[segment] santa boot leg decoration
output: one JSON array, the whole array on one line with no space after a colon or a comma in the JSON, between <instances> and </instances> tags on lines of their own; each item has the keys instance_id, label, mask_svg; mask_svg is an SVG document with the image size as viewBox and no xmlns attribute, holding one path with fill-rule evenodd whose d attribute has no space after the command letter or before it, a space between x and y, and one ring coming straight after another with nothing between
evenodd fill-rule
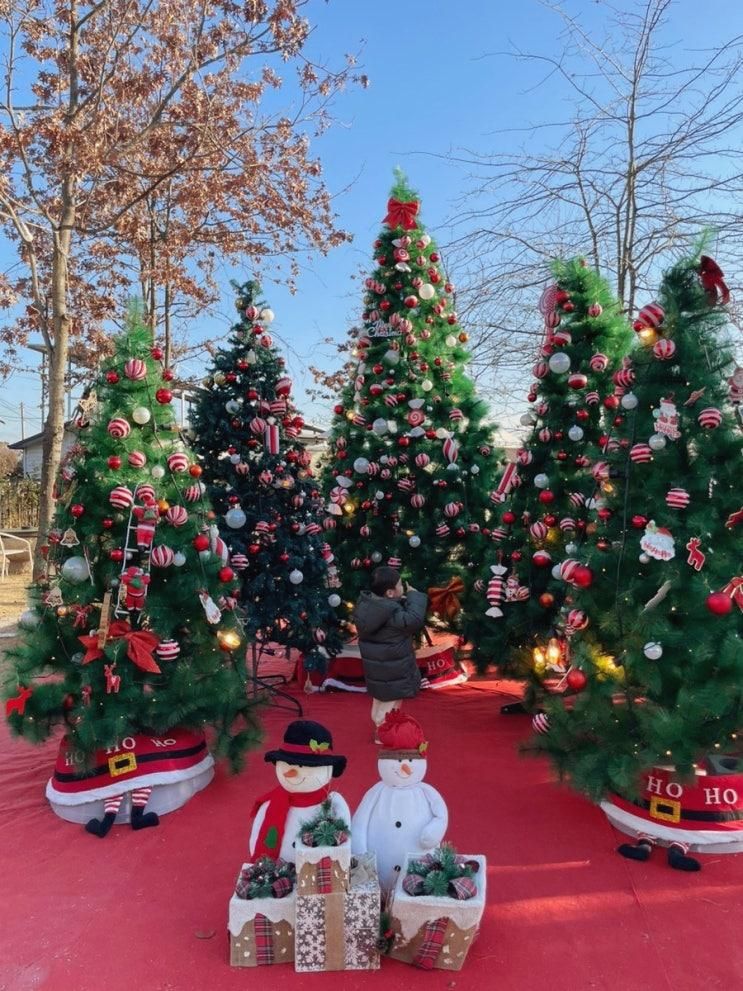
<instances>
[{"instance_id":1,"label":"santa boot leg decoration","mask_svg":"<svg viewBox=\"0 0 743 991\"><path fill-rule=\"evenodd\" d=\"M668 865L675 869L689 872L693 872L701 870L701 865L698 860L688 855L689 848L687 844L683 844L679 842L675 842L670 845L668 849Z\"/></svg>"},{"instance_id":2,"label":"santa boot leg decoration","mask_svg":"<svg viewBox=\"0 0 743 991\"><path fill-rule=\"evenodd\" d=\"M93 819L89 820L85 827L86 831L103 839L108 833L113 825L120 806L123 799L123 794L106 799L104 802L104 815L102 819Z\"/></svg>"},{"instance_id":3,"label":"santa boot leg decoration","mask_svg":"<svg viewBox=\"0 0 743 991\"><path fill-rule=\"evenodd\" d=\"M649 836L640 835L636 844L624 843L617 848L617 852L623 857L637 861L647 861L650 857L653 847L653 841Z\"/></svg>"},{"instance_id":4,"label":"santa boot leg decoration","mask_svg":"<svg viewBox=\"0 0 743 991\"><path fill-rule=\"evenodd\" d=\"M159 825L159 818L157 814L153 812L144 813L144 809L150 796L152 789L151 787L137 789L131 793L131 814L130 821L132 829L138 830Z\"/></svg>"}]
</instances>

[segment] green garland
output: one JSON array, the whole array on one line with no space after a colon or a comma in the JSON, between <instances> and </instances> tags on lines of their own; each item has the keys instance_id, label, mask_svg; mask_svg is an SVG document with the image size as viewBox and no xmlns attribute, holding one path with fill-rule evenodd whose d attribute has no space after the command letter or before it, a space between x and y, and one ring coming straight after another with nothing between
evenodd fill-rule
<instances>
[{"instance_id":1,"label":"green garland","mask_svg":"<svg viewBox=\"0 0 743 991\"><path fill-rule=\"evenodd\" d=\"M321 846L338 846L346 842L350 834L350 827L343 819L334 815L330 798L322 802L320 810L313 819L302 825L299 835L302 842L306 846L312 847Z\"/></svg>"}]
</instances>

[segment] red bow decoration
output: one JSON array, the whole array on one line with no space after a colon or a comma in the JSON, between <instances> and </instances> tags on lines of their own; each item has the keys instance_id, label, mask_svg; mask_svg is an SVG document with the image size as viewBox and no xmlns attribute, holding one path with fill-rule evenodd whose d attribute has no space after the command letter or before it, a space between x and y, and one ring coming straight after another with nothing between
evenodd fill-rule
<instances>
[{"instance_id":1,"label":"red bow decoration","mask_svg":"<svg viewBox=\"0 0 743 991\"><path fill-rule=\"evenodd\" d=\"M132 630L128 622L124 620L117 620L110 625L108 632L108 639L115 639L124 638L127 642L127 655L132 662L143 671L161 674L161 670L153 658L152 654L159 641L157 636L149 631L139 630ZM98 635L93 636L82 636L77 639L85 646L86 650L82 663L87 664L104 656L103 652L98 646Z\"/></svg>"},{"instance_id":2,"label":"red bow decoration","mask_svg":"<svg viewBox=\"0 0 743 991\"><path fill-rule=\"evenodd\" d=\"M736 603L741 611L743 611L743 576L739 576L731 579L725 587L721 590L723 594L729 595L735 605Z\"/></svg>"},{"instance_id":3,"label":"red bow decoration","mask_svg":"<svg viewBox=\"0 0 743 991\"><path fill-rule=\"evenodd\" d=\"M724 274L715 261L707 255L701 255L700 280L711 305L715 305L718 301L718 293L722 305L728 304L730 297L729 290L723 279Z\"/></svg>"},{"instance_id":4,"label":"red bow decoration","mask_svg":"<svg viewBox=\"0 0 743 991\"><path fill-rule=\"evenodd\" d=\"M432 587L428 589L430 608L432 612L447 620L453 619L461 609L459 597L464 591L464 581L459 577L453 577L445 587Z\"/></svg>"},{"instance_id":5,"label":"red bow decoration","mask_svg":"<svg viewBox=\"0 0 743 991\"><path fill-rule=\"evenodd\" d=\"M406 230L412 230L417 227L416 218L419 208L419 203L415 201L402 202L394 198L389 198L387 208L387 215L382 222L391 228L401 227Z\"/></svg>"}]
</instances>

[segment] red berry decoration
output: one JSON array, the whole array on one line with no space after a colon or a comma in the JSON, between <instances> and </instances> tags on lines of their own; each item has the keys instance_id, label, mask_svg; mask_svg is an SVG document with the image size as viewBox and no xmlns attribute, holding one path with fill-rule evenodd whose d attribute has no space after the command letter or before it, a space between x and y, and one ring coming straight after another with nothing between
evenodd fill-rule
<instances>
[{"instance_id":1,"label":"red berry decoration","mask_svg":"<svg viewBox=\"0 0 743 991\"><path fill-rule=\"evenodd\" d=\"M709 611L714 615L721 616L729 614L733 608L733 601L731 597L723 592L715 592L708 595L705 603Z\"/></svg>"},{"instance_id":2,"label":"red berry decoration","mask_svg":"<svg viewBox=\"0 0 743 991\"><path fill-rule=\"evenodd\" d=\"M115 455L111 455L107 460L107 464L109 468L113 470L117 470L121 467L122 461L121 457Z\"/></svg>"},{"instance_id":3,"label":"red berry decoration","mask_svg":"<svg viewBox=\"0 0 743 991\"><path fill-rule=\"evenodd\" d=\"M220 582L229 582L233 580L235 576L235 573L231 567L225 566L219 570L218 575Z\"/></svg>"},{"instance_id":4,"label":"red berry decoration","mask_svg":"<svg viewBox=\"0 0 743 991\"><path fill-rule=\"evenodd\" d=\"M82 516L85 512L85 508L83 504L73 504L70 508L70 512L73 517L78 518Z\"/></svg>"},{"instance_id":5,"label":"red berry decoration","mask_svg":"<svg viewBox=\"0 0 743 991\"><path fill-rule=\"evenodd\" d=\"M199 552L205 551L209 549L210 543L208 536L204 534L198 534L193 540L193 547Z\"/></svg>"},{"instance_id":6,"label":"red berry decoration","mask_svg":"<svg viewBox=\"0 0 743 991\"><path fill-rule=\"evenodd\" d=\"M586 686L588 680L584 672L579 669L572 669L567 673L566 682L570 689L576 692L582 691Z\"/></svg>"},{"instance_id":7,"label":"red berry decoration","mask_svg":"<svg viewBox=\"0 0 743 991\"><path fill-rule=\"evenodd\" d=\"M152 358L157 361L161 361L164 356L164 351L158 346L151 348L150 353Z\"/></svg>"},{"instance_id":8,"label":"red berry decoration","mask_svg":"<svg viewBox=\"0 0 743 991\"><path fill-rule=\"evenodd\" d=\"M155 396L157 402L163 405L169 404L172 400L173 394L171 390L165 388L161 388L156 391Z\"/></svg>"},{"instance_id":9,"label":"red berry decoration","mask_svg":"<svg viewBox=\"0 0 743 991\"><path fill-rule=\"evenodd\" d=\"M120 380L119 374L115 371L111 370L106 373L106 381L110 384L117 384Z\"/></svg>"}]
</instances>

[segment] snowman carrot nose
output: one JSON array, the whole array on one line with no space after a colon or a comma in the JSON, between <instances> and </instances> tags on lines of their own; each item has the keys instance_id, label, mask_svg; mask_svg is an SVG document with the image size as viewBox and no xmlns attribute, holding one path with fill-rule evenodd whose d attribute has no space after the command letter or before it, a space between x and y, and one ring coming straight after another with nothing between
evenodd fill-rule
<instances>
[{"instance_id":1,"label":"snowman carrot nose","mask_svg":"<svg viewBox=\"0 0 743 991\"><path fill-rule=\"evenodd\" d=\"M403 763L400 769L403 774L407 776L412 775L412 769L410 765L406 763Z\"/></svg>"},{"instance_id":2,"label":"snowman carrot nose","mask_svg":"<svg viewBox=\"0 0 743 991\"><path fill-rule=\"evenodd\" d=\"M295 767L291 767L282 774L287 779L291 780L297 777L299 773Z\"/></svg>"}]
</instances>

